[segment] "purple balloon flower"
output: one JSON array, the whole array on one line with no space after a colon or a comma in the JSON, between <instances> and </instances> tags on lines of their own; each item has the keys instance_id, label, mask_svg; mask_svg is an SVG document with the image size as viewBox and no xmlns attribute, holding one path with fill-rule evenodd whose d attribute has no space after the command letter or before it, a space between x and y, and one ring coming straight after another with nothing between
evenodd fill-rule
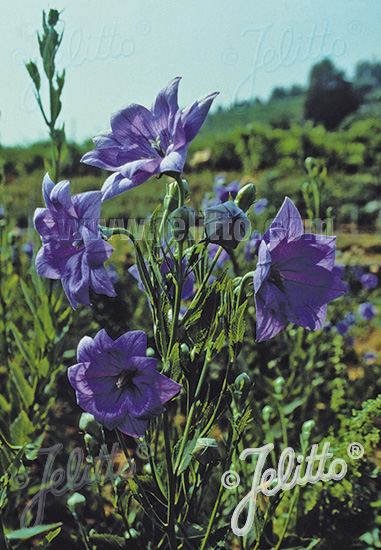
<instances>
[{"instance_id":1,"label":"purple balloon flower","mask_svg":"<svg viewBox=\"0 0 381 550\"><path fill-rule=\"evenodd\" d=\"M371 273L365 273L360 277L360 281L364 288L368 289L372 289L376 287L378 283L378 279L377 276Z\"/></svg>"},{"instance_id":2,"label":"purple balloon flower","mask_svg":"<svg viewBox=\"0 0 381 550\"><path fill-rule=\"evenodd\" d=\"M268 204L268 200L265 198L260 200L255 203L253 209L254 209L254 213L257 215L261 214L264 211Z\"/></svg>"},{"instance_id":3,"label":"purple balloon flower","mask_svg":"<svg viewBox=\"0 0 381 550\"><path fill-rule=\"evenodd\" d=\"M239 181L235 180L228 185L213 185L213 189L217 198L215 204L223 203L229 200L231 196L234 201L240 189Z\"/></svg>"},{"instance_id":4,"label":"purple balloon flower","mask_svg":"<svg viewBox=\"0 0 381 550\"><path fill-rule=\"evenodd\" d=\"M95 292L112 296L116 294L103 263L110 257L114 250L111 245L101 238L98 227L101 205L101 192L97 191L84 193L70 196L69 181L62 181L55 186L47 173L43 181L43 196L47 208L38 208L35 213L34 224L42 238L43 246L39 251L36 257L36 268L39 275L52 279L61 279L64 290L73 308L79 304L90 305L89 289L90 285Z\"/></svg>"},{"instance_id":5,"label":"purple balloon flower","mask_svg":"<svg viewBox=\"0 0 381 550\"><path fill-rule=\"evenodd\" d=\"M349 332L350 326L349 322L342 320L343 321L339 321L335 326L337 333L343 336Z\"/></svg>"},{"instance_id":6,"label":"purple balloon flower","mask_svg":"<svg viewBox=\"0 0 381 550\"><path fill-rule=\"evenodd\" d=\"M311 330L319 330L323 326L326 316L328 302L346 293L346 287L333 271L335 256L335 237L310 234L304 234L302 219L297 209L290 199L286 198L277 216L264 235L258 250L258 261L254 276L254 285L257 314L257 341L262 341L273 337L283 329L289 321Z\"/></svg>"},{"instance_id":7,"label":"purple balloon flower","mask_svg":"<svg viewBox=\"0 0 381 550\"><path fill-rule=\"evenodd\" d=\"M32 241L29 241L25 243L22 248L23 248L23 252L25 253L29 260L31 260L33 259L34 251L34 246Z\"/></svg>"},{"instance_id":8,"label":"purple balloon flower","mask_svg":"<svg viewBox=\"0 0 381 550\"><path fill-rule=\"evenodd\" d=\"M122 193L143 183L155 174L173 172L182 173L188 147L199 131L207 115L211 105L217 93L211 94L198 101L183 111L179 109L177 97L180 78L175 78L160 91L150 110L140 105L135 104L122 108L111 116L111 131L104 132L94 137L94 142L97 148L85 154L81 160L85 163L116 172L105 181L102 189L103 195L102 200L110 199Z\"/></svg>"},{"instance_id":9,"label":"purple balloon flower","mask_svg":"<svg viewBox=\"0 0 381 550\"><path fill-rule=\"evenodd\" d=\"M361 317L365 320L369 321L370 320L376 315L376 311L374 305L371 303L364 303L359 305L358 311L360 316Z\"/></svg>"},{"instance_id":10,"label":"purple balloon flower","mask_svg":"<svg viewBox=\"0 0 381 550\"><path fill-rule=\"evenodd\" d=\"M181 390L181 385L156 371L157 359L146 357L147 343L146 334L142 331L134 331L126 333L113 341L103 328L93 339L86 336L79 343L77 353L77 364L68 369L69 381L76 391L77 401L80 407L93 415L96 420L110 430L117 428L124 433L134 437L144 436L149 420L161 414L165 409L163 404L172 399Z\"/></svg>"}]
</instances>

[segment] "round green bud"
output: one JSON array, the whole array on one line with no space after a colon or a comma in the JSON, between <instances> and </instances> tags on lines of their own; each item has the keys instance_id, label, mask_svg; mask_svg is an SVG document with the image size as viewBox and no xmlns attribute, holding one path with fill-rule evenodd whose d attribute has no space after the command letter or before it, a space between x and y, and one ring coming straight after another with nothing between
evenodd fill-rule
<instances>
[{"instance_id":1,"label":"round green bud","mask_svg":"<svg viewBox=\"0 0 381 550\"><path fill-rule=\"evenodd\" d=\"M245 373L241 373L240 375L236 377L234 384L235 388L235 392L239 392L242 396L242 398L246 398L252 385L250 377Z\"/></svg>"},{"instance_id":2,"label":"round green bud","mask_svg":"<svg viewBox=\"0 0 381 550\"><path fill-rule=\"evenodd\" d=\"M166 194L163 201L164 207L168 212L172 212L178 208L179 200L179 191L177 182L175 180L169 184L167 184L166 189ZM185 199L187 199L190 193L190 190L188 182L186 180L182 179L185 195Z\"/></svg>"},{"instance_id":3,"label":"round green bud","mask_svg":"<svg viewBox=\"0 0 381 550\"><path fill-rule=\"evenodd\" d=\"M245 212L249 209L254 202L256 198L256 188L253 183L249 183L240 189L234 201L241 210Z\"/></svg>"},{"instance_id":4,"label":"round green bud","mask_svg":"<svg viewBox=\"0 0 381 550\"><path fill-rule=\"evenodd\" d=\"M311 420L304 422L302 428L302 432L303 436L308 437L314 428L315 427L315 423L314 420Z\"/></svg>"},{"instance_id":5,"label":"round green bud","mask_svg":"<svg viewBox=\"0 0 381 550\"><path fill-rule=\"evenodd\" d=\"M149 357L155 357L155 350L153 348L149 347L148 347L146 351L146 356Z\"/></svg>"},{"instance_id":6,"label":"round green bud","mask_svg":"<svg viewBox=\"0 0 381 550\"><path fill-rule=\"evenodd\" d=\"M267 422L269 421L272 411L273 410L271 406L267 405L262 409L262 416L264 421Z\"/></svg>"},{"instance_id":7,"label":"round green bud","mask_svg":"<svg viewBox=\"0 0 381 550\"><path fill-rule=\"evenodd\" d=\"M101 426L90 413L84 412L81 416L79 422L79 429L87 433L92 435L93 437L98 438L102 435L102 428Z\"/></svg>"},{"instance_id":8,"label":"round green bud","mask_svg":"<svg viewBox=\"0 0 381 550\"><path fill-rule=\"evenodd\" d=\"M173 211L171 215L169 220L172 227L172 234L175 240L179 242L184 241L187 237L190 227L194 226L195 219L193 210L185 205L184 206Z\"/></svg>"},{"instance_id":9,"label":"round green bud","mask_svg":"<svg viewBox=\"0 0 381 550\"><path fill-rule=\"evenodd\" d=\"M277 378L276 379L274 382L274 389L277 394L280 395L283 393L285 386L285 381L283 377L281 376Z\"/></svg>"}]
</instances>

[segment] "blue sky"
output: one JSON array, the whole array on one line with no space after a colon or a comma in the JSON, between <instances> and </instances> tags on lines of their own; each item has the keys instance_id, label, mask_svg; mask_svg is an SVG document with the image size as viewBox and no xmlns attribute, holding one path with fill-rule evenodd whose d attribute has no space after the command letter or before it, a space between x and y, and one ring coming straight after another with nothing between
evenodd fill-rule
<instances>
[{"instance_id":1,"label":"blue sky","mask_svg":"<svg viewBox=\"0 0 381 550\"><path fill-rule=\"evenodd\" d=\"M289 86L295 83L307 85L310 66L327 56L351 78L356 62L362 59L380 60L381 40L381 0L205 0L111 0L107 2L96 0L57 0L53 2L37 0L12 0L2 12L0 20L1 41L0 141L3 145L26 144L47 137L47 132L36 106L31 85L23 63L29 60L38 60L36 30L41 28L41 9L55 8L63 11L64 37L57 63L60 69L66 67L67 76L63 94L62 119L65 123L69 139L81 141L109 127L110 114L125 104L138 103L148 106L162 86L176 76L183 76L179 93L179 103L182 108L211 92L221 92L214 104L228 106L237 101L243 102L253 97L267 98L275 86Z\"/></svg>"}]
</instances>

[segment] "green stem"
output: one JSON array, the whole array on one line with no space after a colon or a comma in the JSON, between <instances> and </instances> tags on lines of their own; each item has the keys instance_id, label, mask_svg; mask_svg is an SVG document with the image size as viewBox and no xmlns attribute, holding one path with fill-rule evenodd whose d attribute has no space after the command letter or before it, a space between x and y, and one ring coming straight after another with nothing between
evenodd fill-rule
<instances>
[{"instance_id":1,"label":"green stem","mask_svg":"<svg viewBox=\"0 0 381 550\"><path fill-rule=\"evenodd\" d=\"M168 348L169 354L176 340L178 327L179 316L181 305L183 285L184 281L183 280L182 259L183 253L183 240L178 241L177 270L176 282L175 301L175 305L172 318L172 327L169 345ZM175 174L175 179L177 183L179 191L179 198L178 207L180 208L184 205L185 199L185 192L182 180L180 174Z\"/></svg>"},{"instance_id":2,"label":"green stem","mask_svg":"<svg viewBox=\"0 0 381 550\"><path fill-rule=\"evenodd\" d=\"M177 477L179 468L184 451L188 438L189 433L193 420L196 408L196 404L200 394L203 387L204 380L207 372L207 367L210 361L209 355L207 352L205 359L195 393L189 413L186 424L179 452L176 459L175 468L175 474Z\"/></svg>"},{"instance_id":3,"label":"green stem","mask_svg":"<svg viewBox=\"0 0 381 550\"><path fill-rule=\"evenodd\" d=\"M191 303L188 309L183 318L183 323L185 322L188 316L188 312L191 311L192 305L197 302L198 299L204 288L209 280L210 277L218 260L219 257L223 250L223 247L220 246L207 272Z\"/></svg>"},{"instance_id":4,"label":"green stem","mask_svg":"<svg viewBox=\"0 0 381 550\"><path fill-rule=\"evenodd\" d=\"M168 537L171 550L177 550L177 546L175 530L175 505L176 483L176 479L174 475L171 451L171 446L169 430L169 423L167 409L164 413L164 429L165 449L168 477L168 507L167 511L168 533Z\"/></svg>"},{"instance_id":5,"label":"green stem","mask_svg":"<svg viewBox=\"0 0 381 550\"><path fill-rule=\"evenodd\" d=\"M163 530L164 524L160 517L157 514L155 510L149 501L145 493L140 481L138 474L134 474L134 479L136 482L140 491L142 499L145 502L146 508L143 503L139 497L140 504L143 510L150 519L150 520L154 522L160 530ZM116 434L124 454L131 469L132 472L134 468L131 460L122 434L119 430L115 429Z\"/></svg>"},{"instance_id":6,"label":"green stem","mask_svg":"<svg viewBox=\"0 0 381 550\"><path fill-rule=\"evenodd\" d=\"M236 304L236 309L237 311L241 303L242 298L242 294L245 286L245 283L250 279L252 280L254 276L254 272L248 272L242 279L239 287L239 291Z\"/></svg>"},{"instance_id":7,"label":"green stem","mask_svg":"<svg viewBox=\"0 0 381 550\"><path fill-rule=\"evenodd\" d=\"M207 529L206 533L202 542L202 544L199 550L204 550L211 532L216 515L217 515L224 487L224 486L220 480L220 485L218 495L210 518ZM224 472L228 468L231 462L234 453L236 449L236 440L233 439L233 442L230 438L230 445L228 440L228 446L229 450L228 455L224 464Z\"/></svg>"}]
</instances>

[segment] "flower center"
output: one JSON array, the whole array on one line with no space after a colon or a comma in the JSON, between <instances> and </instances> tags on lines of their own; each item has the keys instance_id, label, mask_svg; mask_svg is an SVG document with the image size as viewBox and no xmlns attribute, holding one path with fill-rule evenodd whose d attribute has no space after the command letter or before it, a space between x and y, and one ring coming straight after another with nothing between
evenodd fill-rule
<instances>
[{"instance_id":1,"label":"flower center","mask_svg":"<svg viewBox=\"0 0 381 550\"><path fill-rule=\"evenodd\" d=\"M278 270L271 268L270 271L270 275L268 281L276 286L282 291L283 291L284 287L284 282L285 278L283 274Z\"/></svg>"},{"instance_id":2,"label":"flower center","mask_svg":"<svg viewBox=\"0 0 381 550\"><path fill-rule=\"evenodd\" d=\"M77 231L72 234L73 239L72 246L76 247L78 251L80 248L84 243L82 235L80 232L81 231Z\"/></svg>"},{"instance_id":3,"label":"flower center","mask_svg":"<svg viewBox=\"0 0 381 550\"><path fill-rule=\"evenodd\" d=\"M156 138L156 141L150 139L148 140L152 148L158 153L160 157L164 158L166 154L166 153L161 143L160 137L158 135Z\"/></svg>"},{"instance_id":4,"label":"flower center","mask_svg":"<svg viewBox=\"0 0 381 550\"><path fill-rule=\"evenodd\" d=\"M117 388L119 389L127 385L130 385L133 379L133 373L130 371L124 371L119 377L116 383Z\"/></svg>"}]
</instances>

